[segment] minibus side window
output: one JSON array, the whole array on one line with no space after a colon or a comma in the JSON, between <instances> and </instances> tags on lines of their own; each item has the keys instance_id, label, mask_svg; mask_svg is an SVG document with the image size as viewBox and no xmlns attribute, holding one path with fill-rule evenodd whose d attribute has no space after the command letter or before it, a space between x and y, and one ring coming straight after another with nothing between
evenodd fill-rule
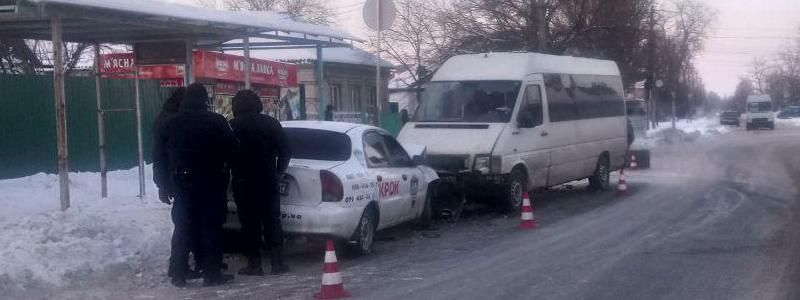
<instances>
[{"instance_id":1,"label":"minibus side window","mask_svg":"<svg viewBox=\"0 0 800 300\"><path fill-rule=\"evenodd\" d=\"M526 87L525 96L519 112L518 125L521 128L533 128L542 124L543 122L543 115L541 91L541 87L538 85L530 85Z\"/></svg>"}]
</instances>

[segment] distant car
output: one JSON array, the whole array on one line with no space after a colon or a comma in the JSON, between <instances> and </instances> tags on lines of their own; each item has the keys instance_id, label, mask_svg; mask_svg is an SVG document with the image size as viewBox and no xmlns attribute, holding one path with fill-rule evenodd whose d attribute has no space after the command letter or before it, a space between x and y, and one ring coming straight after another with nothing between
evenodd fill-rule
<instances>
[{"instance_id":1,"label":"distant car","mask_svg":"<svg viewBox=\"0 0 800 300\"><path fill-rule=\"evenodd\" d=\"M737 111L725 111L720 114L720 124L723 125L729 125L740 126L741 118L741 114Z\"/></svg>"},{"instance_id":2,"label":"distant car","mask_svg":"<svg viewBox=\"0 0 800 300\"><path fill-rule=\"evenodd\" d=\"M785 119L800 118L800 106L791 106L778 113L777 118L781 119Z\"/></svg>"},{"instance_id":3,"label":"distant car","mask_svg":"<svg viewBox=\"0 0 800 300\"><path fill-rule=\"evenodd\" d=\"M370 253L376 231L414 220L425 222L431 218L429 197L434 193L428 191L439 178L434 170L418 163L424 160L424 146L406 145L416 155L412 158L405 148L383 129L359 124L334 122L304 121L289 121L282 124L289 138L292 152L290 166L284 179L279 186L281 197L281 216L284 231L288 234L318 236L351 242L357 252L364 254ZM229 224L237 225L235 203L229 200Z\"/></svg>"},{"instance_id":4,"label":"distant car","mask_svg":"<svg viewBox=\"0 0 800 300\"><path fill-rule=\"evenodd\" d=\"M762 128L775 129L775 123L774 121L775 115L772 109L773 105L771 97L768 95L750 95L746 101L746 111L745 116L746 122L746 127L747 131Z\"/></svg>"}]
</instances>

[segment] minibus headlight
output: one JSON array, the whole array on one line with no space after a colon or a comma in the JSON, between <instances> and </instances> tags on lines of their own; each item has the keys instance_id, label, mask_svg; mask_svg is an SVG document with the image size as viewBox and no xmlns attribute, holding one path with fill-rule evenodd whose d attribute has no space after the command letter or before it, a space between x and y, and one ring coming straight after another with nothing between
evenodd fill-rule
<instances>
[{"instance_id":1,"label":"minibus headlight","mask_svg":"<svg viewBox=\"0 0 800 300\"><path fill-rule=\"evenodd\" d=\"M477 156L475 159L474 167L473 169L478 172L482 174L489 174L491 170L491 157L489 156Z\"/></svg>"}]
</instances>

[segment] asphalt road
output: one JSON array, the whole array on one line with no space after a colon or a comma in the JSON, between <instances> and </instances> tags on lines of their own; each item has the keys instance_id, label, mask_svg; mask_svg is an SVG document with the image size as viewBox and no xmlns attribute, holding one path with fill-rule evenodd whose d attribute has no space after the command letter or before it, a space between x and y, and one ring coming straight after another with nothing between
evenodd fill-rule
<instances>
[{"instance_id":1,"label":"asphalt road","mask_svg":"<svg viewBox=\"0 0 800 300\"><path fill-rule=\"evenodd\" d=\"M800 299L800 236L800 192L800 129L779 128L775 131L748 132L740 130L725 135L662 147L653 153L652 169L628 173L631 196L620 198L611 191L597 194L586 191L584 183L560 187L536 196L533 200L540 226L534 231L517 230L518 216L503 216L480 207L467 211L464 219L455 224L438 223L435 230L418 231L405 227L381 233L374 254L364 257L349 257L339 254L346 288L359 299ZM186 289L171 288L162 274L101 286L93 285L78 291L61 291L58 296L72 298L187 299L309 299L319 288L324 247L318 241L292 241L289 251L290 274L282 276L238 277L235 284L222 288L200 288L196 282ZM229 256L228 261L235 270L243 263L238 256Z\"/></svg>"}]
</instances>

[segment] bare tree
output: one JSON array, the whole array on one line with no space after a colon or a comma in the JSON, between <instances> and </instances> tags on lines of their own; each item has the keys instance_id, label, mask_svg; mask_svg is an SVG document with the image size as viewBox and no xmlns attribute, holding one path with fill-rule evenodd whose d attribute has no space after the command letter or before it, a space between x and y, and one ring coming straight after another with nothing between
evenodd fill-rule
<instances>
[{"instance_id":1,"label":"bare tree","mask_svg":"<svg viewBox=\"0 0 800 300\"><path fill-rule=\"evenodd\" d=\"M52 69L53 65L52 43L48 41L15 39L0 39L0 74L38 74ZM65 43L61 46L65 48L64 55L65 69L68 74L78 68L81 62L85 62L90 45L85 43Z\"/></svg>"},{"instance_id":2,"label":"bare tree","mask_svg":"<svg viewBox=\"0 0 800 300\"><path fill-rule=\"evenodd\" d=\"M332 18L331 9L326 5L326 1L320 0L224 0L225 7L231 10L240 11L277 11L285 13L293 18L314 24L319 24L326 25L332 23ZM198 0L207 2L210 0Z\"/></svg>"},{"instance_id":3,"label":"bare tree","mask_svg":"<svg viewBox=\"0 0 800 300\"><path fill-rule=\"evenodd\" d=\"M766 59L757 57L752 60L749 66L750 68L748 76L751 81L754 85L755 91L759 93L767 93L767 79L769 75L770 69L769 63Z\"/></svg>"},{"instance_id":4,"label":"bare tree","mask_svg":"<svg viewBox=\"0 0 800 300\"><path fill-rule=\"evenodd\" d=\"M675 16L673 20L675 42L678 42L678 62L681 68L681 76L686 76L692 60L702 50L704 43L710 31L710 27L716 16L716 12L706 5L696 0L678 0L674 2Z\"/></svg>"},{"instance_id":5,"label":"bare tree","mask_svg":"<svg viewBox=\"0 0 800 300\"><path fill-rule=\"evenodd\" d=\"M730 108L741 112L745 110L746 103L747 97L753 94L754 88L751 81L746 78L740 78L740 81L736 88L733 98L731 99Z\"/></svg>"},{"instance_id":6,"label":"bare tree","mask_svg":"<svg viewBox=\"0 0 800 300\"><path fill-rule=\"evenodd\" d=\"M434 13L439 7L434 3L424 0L400 0L396 2L397 12L397 17L392 27L382 32L382 47L389 59L399 65L398 71L407 72L411 77L405 84L409 86L417 86L422 83L432 67L436 65L436 51L443 44L443 37ZM372 35L369 44L375 48L377 41L376 36Z\"/></svg>"},{"instance_id":7,"label":"bare tree","mask_svg":"<svg viewBox=\"0 0 800 300\"><path fill-rule=\"evenodd\" d=\"M795 104L800 103L800 39L793 44L789 46L778 54L778 57L781 79L784 88L783 92L790 99L787 99Z\"/></svg>"}]
</instances>

